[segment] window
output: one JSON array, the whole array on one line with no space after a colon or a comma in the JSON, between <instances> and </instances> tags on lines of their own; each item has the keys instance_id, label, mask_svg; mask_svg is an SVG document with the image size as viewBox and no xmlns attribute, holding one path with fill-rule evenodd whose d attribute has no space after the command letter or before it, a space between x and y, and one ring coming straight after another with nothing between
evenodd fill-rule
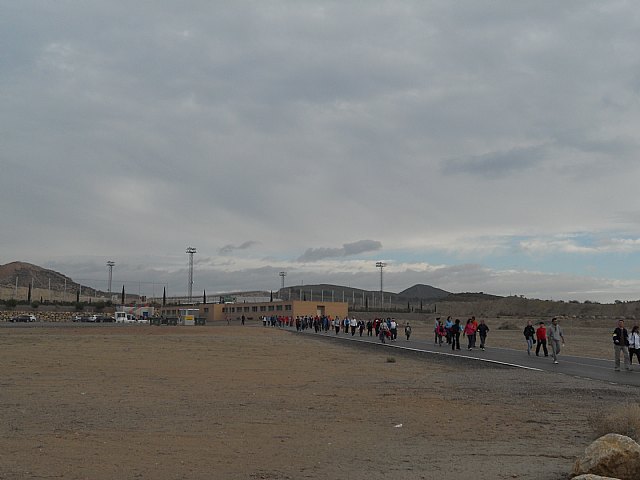
<instances>
[{"instance_id":1,"label":"window","mask_svg":"<svg viewBox=\"0 0 640 480\"><path fill-rule=\"evenodd\" d=\"M209 308L207 307L204 308L204 313L208 313L209 312Z\"/></svg>"},{"instance_id":2,"label":"window","mask_svg":"<svg viewBox=\"0 0 640 480\"><path fill-rule=\"evenodd\" d=\"M286 311L290 311L292 310L292 306L290 305L285 305L285 309Z\"/></svg>"},{"instance_id":3,"label":"window","mask_svg":"<svg viewBox=\"0 0 640 480\"><path fill-rule=\"evenodd\" d=\"M274 309L275 309L273 305L269 305L268 307L268 311L274 311Z\"/></svg>"},{"instance_id":4,"label":"window","mask_svg":"<svg viewBox=\"0 0 640 480\"><path fill-rule=\"evenodd\" d=\"M262 312L266 311L266 306L260 306L260 311Z\"/></svg>"},{"instance_id":5,"label":"window","mask_svg":"<svg viewBox=\"0 0 640 480\"><path fill-rule=\"evenodd\" d=\"M246 306L245 305L244 310L245 312L249 312L250 311L250 307Z\"/></svg>"},{"instance_id":6,"label":"window","mask_svg":"<svg viewBox=\"0 0 640 480\"><path fill-rule=\"evenodd\" d=\"M227 313L227 307L223 307L222 310L223 313Z\"/></svg>"},{"instance_id":7,"label":"window","mask_svg":"<svg viewBox=\"0 0 640 480\"><path fill-rule=\"evenodd\" d=\"M283 310L283 306L281 305L277 305L276 308L277 311L281 311Z\"/></svg>"},{"instance_id":8,"label":"window","mask_svg":"<svg viewBox=\"0 0 640 480\"><path fill-rule=\"evenodd\" d=\"M256 306L252 306L254 307L251 307L253 312L258 312L258 307Z\"/></svg>"}]
</instances>

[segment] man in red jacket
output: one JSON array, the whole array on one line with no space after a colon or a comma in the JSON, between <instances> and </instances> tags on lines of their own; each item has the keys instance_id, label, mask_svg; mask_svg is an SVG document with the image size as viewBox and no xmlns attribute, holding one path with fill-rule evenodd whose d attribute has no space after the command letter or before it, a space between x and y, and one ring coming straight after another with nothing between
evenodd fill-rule
<instances>
[{"instance_id":1,"label":"man in red jacket","mask_svg":"<svg viewBox=\"0 0 640 480\"><path fill-rule=\"evenodd\" d=\"M544 353L544 357L548 357L547 342L547 337L546 339L547 334L546 329L544 322L540 322L537 330L536 331L536 338L537 342L536 351L536 356L539 356L539 352L542 345Z\"/></svg>"}]
</instances>

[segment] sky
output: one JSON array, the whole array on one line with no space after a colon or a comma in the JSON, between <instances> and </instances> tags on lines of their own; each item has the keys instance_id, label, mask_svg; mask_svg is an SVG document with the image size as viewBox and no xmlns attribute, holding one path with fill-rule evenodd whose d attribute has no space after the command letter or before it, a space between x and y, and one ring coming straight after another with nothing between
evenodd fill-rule
<instances>
[{"instance_id":1,"label":"sky","mask_svg":"<svg viewBox=\"0 0 640 480\"><path fill-rule=\"evenodd\" d=\"M135 285L149 295L165 286L173 296L188 291L188 247L195 247L193 291L277 290L281 284L280 271L286 271L285 285L328 283L373 290L381 288L376 262L384 261L384 289L397 293L419 282L457 293L468 291L546 299L608 302L640 299L640 214L637 185L640 178L640 10L633 1L460 0L372 1L142 1L0 0L0 264L24 261L51 268L94 287L106 290L109 260L114 262L113 283Z\"/></svg>"}]
</instances>

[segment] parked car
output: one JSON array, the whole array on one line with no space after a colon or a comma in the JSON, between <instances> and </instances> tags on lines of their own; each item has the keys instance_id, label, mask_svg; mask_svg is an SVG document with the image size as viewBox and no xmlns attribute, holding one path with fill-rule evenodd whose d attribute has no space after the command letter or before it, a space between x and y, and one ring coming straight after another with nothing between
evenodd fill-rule
<instances>
[{"instance_id":1,"label":"parked car","mask_svg":"<svg viewBox=\"0 0 640 480\"><path fill-rule=\"evenodd\" d=\"M10 321L14 323L19 322L35 322L37 318L33 315L24 314L26 315L19 315L15 317L11 318L11 320Z\"/></svg>"}]
</instances>

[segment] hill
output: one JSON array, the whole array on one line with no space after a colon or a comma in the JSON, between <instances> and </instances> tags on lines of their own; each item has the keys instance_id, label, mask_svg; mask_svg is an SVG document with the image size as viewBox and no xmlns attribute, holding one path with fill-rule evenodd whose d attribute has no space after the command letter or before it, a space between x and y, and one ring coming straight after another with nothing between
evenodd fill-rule
<instances>
[{"instance_id":1,"label":"hill","mask_svg":"<svg viewBox=\"0 0 640 480\"><path fill-rule=\"evenodd\" d=\"M435 300L444 298L449 296L451 293L441 289L429 285L417 284L399 293L398 297L409 300Z\"/></svg>"},{"instance_id":2,"label":"hill","mask_svg":"<svg viewBox=\"0 0 640 480\"><path fill-rule=\"evenodd\" d=\"M316 300L320 299L338 301L346 301L355 305L367 305L372 306L379 305L380 299L380 290L368 290L329 284L314 284L312 285L297 285L281 289L277 293L277 297L286 299L290 298L299 299ZM428 285L418 284L399 293L384 291L384 305L401 305L405 307L408 302L431 302L447 298L451 293Z\"/></svg>"},{"instance_id":3,"label":"hill","mask_svg":"<svg viewBox=\"0 0 640 480\"><path fill-rule=\"evenodd\" d=\"M17 285L19 291L27 288L31 283L33 290L37 289L41 291L61 292L65 291L70 295L81 289L83 295L95 296L103 293L89 287L81 285L61 273L35 265L29 263L16 261L4 265L0 265L0 287L7 289L15 289ZM39 298L34 293L34 298Z\"/></svg>"}]
</instances>

